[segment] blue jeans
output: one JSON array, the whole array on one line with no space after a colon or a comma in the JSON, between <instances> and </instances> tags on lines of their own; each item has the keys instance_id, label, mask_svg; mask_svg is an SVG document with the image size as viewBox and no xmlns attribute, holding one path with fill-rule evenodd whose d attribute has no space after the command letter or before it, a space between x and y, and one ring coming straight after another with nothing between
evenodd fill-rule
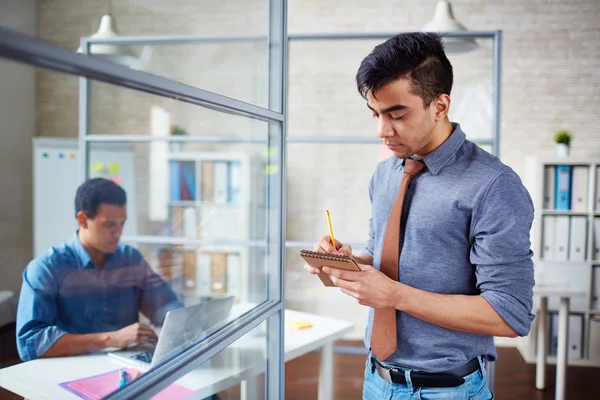
<instances>
[{"instance_id":1,"label":"blue jeans","mask_svg":"<svg viewBox=\"0 0 600 400\"><path fill-rule=\"evenodd\" d=\"M479 357L480 367L478 370L464 377L465 383L457 387L437 388L429 388L413 387L410 377L409 370L399 369L404 372L407 377L407 384L403 384L389 383L380 377L375 369L369 356L367 358L364 376L363 396L363 400L439 400L443 399L450 400L490 400L494 398L487 385L486 378L486 374L481 357Z\"/></svg>"}]
</instances>

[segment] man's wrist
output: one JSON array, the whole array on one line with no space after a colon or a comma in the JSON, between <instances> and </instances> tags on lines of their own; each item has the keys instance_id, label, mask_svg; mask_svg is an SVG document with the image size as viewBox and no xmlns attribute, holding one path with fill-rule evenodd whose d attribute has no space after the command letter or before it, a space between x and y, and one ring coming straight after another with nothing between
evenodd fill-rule
<instances>
[{"instance_id":1,"label":"man's wrist","mask_svg":"<svg viewBox=\"0 0 600 400\"><path fill-rule=\"evenodd\" d=\"M407 307L407 293L409 286L406 285L400 282L393 282L393 285L396 286L393 291L394 297L393 303L396 310L402 311L406 311Z\"/></svg>"},{"instance_id":2,"label":"man's wrist","mask_svg":"<svg viewBox=\"0 0 600 400\"><path fill-rule=\"evenodd\" d=\"M99 340L99 344L104 348L115 347L120 347L117 339L116 332L109 332L100 334Z\"/></svg>"}]
</instances>

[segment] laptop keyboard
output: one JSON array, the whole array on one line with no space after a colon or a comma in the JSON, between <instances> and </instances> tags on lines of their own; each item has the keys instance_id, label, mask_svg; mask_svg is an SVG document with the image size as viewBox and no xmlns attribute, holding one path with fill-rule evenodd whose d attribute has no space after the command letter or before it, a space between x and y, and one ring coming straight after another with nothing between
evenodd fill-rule
<instances>
[{"instance_id":1,"label":"laptop keyboard","mask_svg":"<svg viewBox=\"0 0 600 400\"><path fill-rule=\"evenodd\" d=\"M151 363L154 354L154 350L150 350L143 352L139 353L132 356L133 359L141 361L147 363Z\"/></svg>"}]
</instances>

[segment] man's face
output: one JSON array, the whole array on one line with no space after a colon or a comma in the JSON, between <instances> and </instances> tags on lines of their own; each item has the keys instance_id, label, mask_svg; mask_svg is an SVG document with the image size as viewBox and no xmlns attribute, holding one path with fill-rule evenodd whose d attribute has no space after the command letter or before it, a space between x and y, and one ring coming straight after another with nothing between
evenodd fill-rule
<instances>
[{"instance_id":1,"label":"man's face","mask_svg":"<svg viewBox=\"0 0 600 400\"><path fill-rule=\"evenodd\" d=\"M126 218L126 205L121 206L106 204L101 204L98 209L96 216L92 219L87 217L83 212L78 213L78 220L80 227L84 234L86 242L95 249L103 253L108 254L114 253L117 249L118 245Z\"/></svg>"},{"instance_id":2,"label":"man's face","mask_svg":"<svg viewBox=\"0 0 600 400\"><path fill-rule=\"evenodd\" d=\"M382 87L374 93L368 91L367 98L367 105L371 110L377 126L377 134L397 158L407 158L413 155L425 155L434 149L428 149L435 125L435 108L431 105L424 109L422 98L411 93L409 79L400 79Z\"/></svg>"}]
</instances>

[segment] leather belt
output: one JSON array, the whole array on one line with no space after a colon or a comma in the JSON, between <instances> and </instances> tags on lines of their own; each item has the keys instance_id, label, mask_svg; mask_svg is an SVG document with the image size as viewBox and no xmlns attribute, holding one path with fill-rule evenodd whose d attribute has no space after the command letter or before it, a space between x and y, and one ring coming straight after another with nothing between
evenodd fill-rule
<instances>
[{"instance_id":1,"label":"leather belt","mask_svg":"<svg viewBox=\"0 0 600 400\"><path fill-rule=\"evenodd\" d=\"M478 358L474 358L464 365L458 368L448 371L436 373L430 373L418 371L410 371L411 384L415 387L437 388L461 386L465 381L464 377L478 370L480 366ZM404 371L398 369L385 367L379 363L379 361L373 357L371 357L372 364L380 377L389 383L406 384L406 379Z\"/></svg>"}]
</instances>

